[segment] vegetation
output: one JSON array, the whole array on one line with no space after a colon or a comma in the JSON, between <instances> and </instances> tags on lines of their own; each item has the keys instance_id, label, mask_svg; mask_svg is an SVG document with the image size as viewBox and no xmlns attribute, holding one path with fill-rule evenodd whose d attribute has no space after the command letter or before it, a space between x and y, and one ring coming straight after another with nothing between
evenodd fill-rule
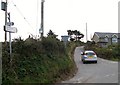
<instances>
[{"instance_id":1,"label":"vegetation","mask_svg":"<svg viewBox=\"0 0 120 85\"><path fill-rule=\"evenodd\" d=\"M57 35L52 32L52 30L49 30L48 35L47 33L48 37L56 38L58 35Z\"/></svg>"},{"instance_id":2,"label":"vegetation","mask_svg":"<svg viewBox=\"0 0 120 85\"><path fill-rule=\"evenodd\" d=\"M98 57L104 58L105 59L119 61L120 59L120 51L119 53L120 49L120 45L119 44L111 45L107 46L109 47L99 47L99 45L98 45L93 42L88 41L86 44L85 49L88 50L88 49L93 50L97 53Z\"/></svg>"},{"instance_id":3,"label":"vegetation","mask_svg":"<svg viewBox=\"0 0 120 85\"><path fill-rule=\"evenodd\" d=\"M79 40L85 36L79 31L75 30L71 31L73 30L67 30L68 34L70 37L70 41L81 41ZM74 35L75 35L75 37L71 37Z\"/></svg>"},{"instance_id":4,"label":"vegetation","mask_svg":"<svg viewBox=\"0 0 120 85\"><path fill-rule=\"evenodd\" d=\"M64 43L60 41L56 38L51 35L56 35L53 33L54 34L50 34L50 32L48 37L43 37L42 41L37 40L29 37L28 39L24 40L20 39L22 38L16 39L12 42L13 53L12 54L12 58L9 57L9 53L8 46L5 45L5 43L3 43L3 50L2 48L3 54L2 63L3 71L2 75L3 85L9 85L15 83L20 83L24 84L33 83L52 83L57 82L61 80L63 80L69 76L69 75L74 73L75 67L73 57L71 57L73 54L74 49L76 45L74 42L69 42L67 48L65 48ZM12 60L11 62L9 61Z\"/></svg>"}]
</instances>

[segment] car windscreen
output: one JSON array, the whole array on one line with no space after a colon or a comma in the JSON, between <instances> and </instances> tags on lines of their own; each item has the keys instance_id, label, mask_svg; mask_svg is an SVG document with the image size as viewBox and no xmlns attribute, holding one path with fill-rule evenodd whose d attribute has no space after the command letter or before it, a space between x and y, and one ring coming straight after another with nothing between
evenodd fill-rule
<instances>
[{"instance_id":1,"label":"car windscreen","mask_svg":"<svg viewBox=\"0 0 120 85\"><path fill-rule=\"evenodd\" d=\"M85 54L87 55L94 55L96 54L92 52L88 52L88 53Z\"/></svg>"}]
</instances>

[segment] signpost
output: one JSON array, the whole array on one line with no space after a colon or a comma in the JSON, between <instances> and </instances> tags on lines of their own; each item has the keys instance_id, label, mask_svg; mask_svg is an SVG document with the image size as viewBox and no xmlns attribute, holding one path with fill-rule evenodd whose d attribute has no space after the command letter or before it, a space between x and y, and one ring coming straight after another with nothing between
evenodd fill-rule
<instances>
[{"instance_id":1,"label":"signpost","mask_svg":"<svg viewBox=\"0 0 120 85\"><path fill-rule=\"evenodd\" d=\"M17 33L17 29L18 28L14 27L13 28L14 22L11 22L10 17L10 13L8 13L8 20L10 21L5 23L7 24L3 27L6 27L4 28L5 32L9 32L9 41L10 53L10 65L12 61L12 55L11 57L12 52L12 48L11 39L11 33Z\"/></svg>"},{"instance_id":2,"label":"signpost","mask_svg":"<svg viewBox=\"0 0 120 85\"><path fill-rule=\"evenodd\" d=\"M11 33L17 33L17 28L15 27L11 27L15 24L12 22L10 22L10 20L9 18L9 21L8 23L7 21L7 25L5 27L5 31L8 32L9 32L9 41L10 51L10 58L12 53L12 47L11 44L12 46L11 41ZM10 59L10 63L12 60L12 59L11 57ZM10 18L10 15L9 13L9 17Z\"/></svg>"},{"instance_id":3,"label":"signpost","mask_svg":"<svg viewBox=\"0 0 120 85\"><path fill-rule=\"evenodd\" d=\"M11 39L11 33L17 33L17 28L15 27L11 27L15 24L14 23L10 21L10 13L7 12L8 0L5 0L5 2L1 1L1 10L4 11L5 11L5 23L4 27L5 35L5 43L6 45L4 46L7 46L7 32L9 32L9 42L10 54L9 53L10 59L10 63L11 65L9 66L12 66L12 55L11 57L12 52ZM7 21L8 19L9 21L10 22Z\"/></svg>"},{"instance_id":4,"label":"signpost","mask_svg":"<svg viewBox=\"0 0 120 85\"><path fill-rule=\"evenodd\" d=\"M13 26L14 24L14 22L7 22L6 25L9 26Z\"/></svg>"},{"instance_id":5,"label":"signpost","mask_svg":"<svg viewBox=\"0 0 120 85\"><path fill-rule=\"evenodd\" d=\"M17 28L16 27L6 26L6 30L5 28L6 32L14 33L17 33Z\"/></svg>"}]
</instances>

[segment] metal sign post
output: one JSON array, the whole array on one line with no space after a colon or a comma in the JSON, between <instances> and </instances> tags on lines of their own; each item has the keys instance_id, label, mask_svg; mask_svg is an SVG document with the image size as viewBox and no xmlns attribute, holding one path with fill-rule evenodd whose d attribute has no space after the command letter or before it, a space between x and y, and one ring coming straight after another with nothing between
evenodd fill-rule
<instances>
[{"instance_id":1,"label":"metal sign post","mask_svg":"<svg viewBox=\"0 0 120 85\"><path fill-rule=\"evenodd\" d=\"M5 31L8 32L9 32L9 42L10 54L10 63L12 60L11 56L12 57L11 55L12 53L12 48L11 37L11 33L16 33L17 32L17 28L15 27L11 27L15 24L12 22L10 22L10 13L8 13L8 17L9 23L8 21L5 27Z\"/></svg>"},{"instance_id":2,"label":"metal sign post","mask_svg":"<svg viewBox=\"0 0 120 85\"><path fill-rule=\"evenodd\" d=\"M9 40L10 52L10 57L12 53L12 51L11 40L11 33L9 31ZM11 60L10 59L10 61L11 61Z\"/></svg>"},{"instance_id":3,"label":"metal sign post","mask_svg":"<svg viewBox=\"0 0 120 85\"><path fill-rule=\"evenodd\" d=\"M10 63L12 58L11 57L12 52L11 39L11 33L9 31L9 41L10 53ZM10 23L10 13L8 13L8 18ZM7 25L9 26L11 26L11 24ZM7 26L5 28L7 29ZM7 24L7 23L6 22L6 24ZM6 30L6 31L7 31L8 30Z\"/></svg>"}]
</instances>

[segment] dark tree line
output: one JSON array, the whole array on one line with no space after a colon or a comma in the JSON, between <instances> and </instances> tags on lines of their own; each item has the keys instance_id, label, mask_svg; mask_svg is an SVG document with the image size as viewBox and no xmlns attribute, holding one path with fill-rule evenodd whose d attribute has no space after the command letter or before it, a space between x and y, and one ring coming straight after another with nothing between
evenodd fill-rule
<instances>
[{"instance_id":1,"label":"dark tree line","mask_svg":"<svg viewBox=\"0 0 120 85\"><path fill-rule=\"evenodd\" d=\"M80 31L74 30L67 30L68 34L70 37L70 41L80 41L80 39L84 37L84 33L83 35ZM76 37L71 37L74 35Z\"/></svg>"}]
</instances>

